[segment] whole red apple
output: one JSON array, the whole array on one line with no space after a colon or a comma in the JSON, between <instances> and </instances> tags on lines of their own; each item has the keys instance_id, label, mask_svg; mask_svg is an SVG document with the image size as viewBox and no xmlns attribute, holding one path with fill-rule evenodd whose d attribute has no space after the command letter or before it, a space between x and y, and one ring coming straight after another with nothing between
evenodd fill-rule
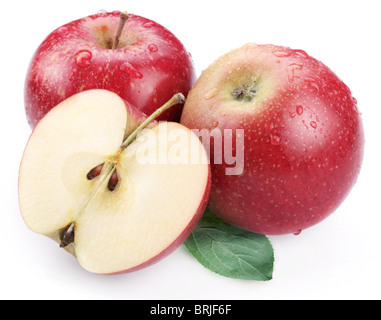
<instances>
[{"instance_id":1,"label":"whole red apple","mask_svg":"<svg viewBox=\"0 0 381 320\"><path fill-rule=\"evenodd\" d=\"M303 51L280 46L248 44L219 58L201 75L190 92L182 114L181 123L193 129L221 130L223 140L226 140L226 133L233 129L231 151L224 142L223 156L228 151L233 155L244 146L244 159L235 159L244 163L243 170L237 171L237 175L227 175L227 169L233 165L224 161L220 164L213 163L216 153L212 138L210 152L212 167L212 189L209 208L229 223L254 232L266 234L278 234L297 233L323 220L337 208L348 194L358 177L363 156L364 138L361 116L357 108L357 101L352 97L350 89L326 66ZM244 138L236 136L236 129L244 129Z\"/></svg>"},{"instance_id":2,"label":"whole red apple","mask_svg":"<svg viewBox=\"0 0 381 320\"><path fill-rule=\"evenodd\" d=\"M172 97L175 93L180 92L186 96L195 80L194 68L190 55L179 40L167 29L155 22L133 14L123 14L119 12L101 13L71 22L53 31L42 43L37 50L32 60L26 77L25 96L26 115L30 125L33 129L37 123L48 111L67 98L82 91L90 89L106 89L115 93L149 115ZM159 120L179 121L183 105L178 105L161 116ZM120 33L120 37L116 40L121 21L125 23Z\"/></svg>"}]
</instances>

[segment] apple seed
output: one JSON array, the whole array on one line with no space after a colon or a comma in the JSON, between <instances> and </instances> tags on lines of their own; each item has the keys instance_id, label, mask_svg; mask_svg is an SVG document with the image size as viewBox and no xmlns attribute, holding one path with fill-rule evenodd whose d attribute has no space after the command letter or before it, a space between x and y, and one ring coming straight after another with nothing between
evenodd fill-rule
<instances>
[{"instance_id":1,"label":"apple seed","mask_svg":"<svg viewBox=\"0 0 381 320\"><path fill-rule=\"evenodd\" d=\"M108 188L110 191L114 191L119 181L119 177L118 176L116 168L115 170L112 174L108 183Z\"/></svg>"},{"instance_id":2,"label":"apple seed","mask_svg":"<svg viewBox=\"0 0 381 320\"><path fill-rule=\"evenodd\" d=\"M63 234L60 245L61 248L64 248L74 242L74 229L75 225L73 222L71 225L66 228Z\"/></svg>"},{"instance_id":3,"label":"apple seed","mask_svg":"<svg viewBox=\"0 0 381 320\"><path fill-rule=\"evenodd\" d=\"M88 180L92 180L100 175L101 172L104 166L104 164L100 164L102 165L99 165L95 167L91 170L88 172L87 177Z\"/></svg>"}]
</instances>

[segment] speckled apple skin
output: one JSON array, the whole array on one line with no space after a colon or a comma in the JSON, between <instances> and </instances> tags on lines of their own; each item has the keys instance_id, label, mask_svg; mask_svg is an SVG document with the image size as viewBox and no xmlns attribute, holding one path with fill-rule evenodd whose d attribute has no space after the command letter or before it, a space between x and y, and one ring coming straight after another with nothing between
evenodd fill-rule
<instances>
[{"instance_id":1,"label":"speckled apple skin","mask_svg":"<svg viewBox=\"0 0 381 320\"><path fill-rule=\"evenodd\" d=\"M208 205L213 212L231 224L258 233L273 235L297 233L322 221L338 208L355 184L361 168L364 149L364 131L356 100L347 86L326 66L303 51L280 46L248 44L223 56L205 70L190 92L182 114L181 123L193 129L244 129L244 172L239 175L226 175L227 164L213 164L214 147L211 143L212 185L210 200ZM257 81L257 97L250 102L233 100L232 89L254 79ZM236 150L233 143L233 155Z\"/></svg>"},{"instance_id":2,"label":"speckled apple skin","mask_svg":"<svg viewBox=\"0 0 381 320\"><path fill-rule=\"evenodd\" d=\"M128 44L125 48L107 49L107 41L111 41L118 27L120 12L101 13L74 21L55 30L43 41L35 53L30 64L26 77L25 90L25 104L27 119L33 129L38 122L48 111L67 98L82 91L92 89L107 89L117 94L148 115L164 104L176 93L181 92L186 96L195 80L194 66L190 55L178 38L164 27L153 21L136 15L130 14L124 29L120 45ZM159 120L179 121L183 105L178 105L162 115Z\"/></svg>"}]
</instances>

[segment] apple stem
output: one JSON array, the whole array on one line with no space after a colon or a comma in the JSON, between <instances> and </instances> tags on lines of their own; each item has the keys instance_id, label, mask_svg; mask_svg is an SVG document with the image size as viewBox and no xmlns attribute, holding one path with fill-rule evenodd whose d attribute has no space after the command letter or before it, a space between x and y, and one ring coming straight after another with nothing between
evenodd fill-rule
<instances>
[{"instance_id":1,"label":"apple stem","mask_svg":"<svg viewBox=\"0 0 381 320\"><path fill-rule=\"evenodd\" d=\"M257 92L257 86L256 88L255 84L251 85L247 85L243 84L241 88L238 88L233 91L232 94L235 100L243 101L241 100L243 100L247 102L251 102L254 97L256 96Z\"/></svg>"},{"instance_id":2,"label":"apple stem","mask_svg":"<svg viewBox=\"0 0 381 320\"><path fill-rule=\"evenodd\" d=\"M126 149L132 142L143 129L164 112L173 106L181 103L185 103L185 98L183 94L179 93L177 93L167 102L148 117L135 131L131 133L123 143L122 145L122 149Z\"/></svg>"},{"instance_id":3,"label":"apple stem","mask_svg":"<svg viewBox=\"0 0 381 320\"><path fill-rule=\"evenodd\" d=\"M114 41L113 40L112 50L116 49L118 46L121 35L123 31L123 29L129 17L128 13L126 12L122 12L120 15L119 23L116 35Z\"/></svg>"}]
</instances>

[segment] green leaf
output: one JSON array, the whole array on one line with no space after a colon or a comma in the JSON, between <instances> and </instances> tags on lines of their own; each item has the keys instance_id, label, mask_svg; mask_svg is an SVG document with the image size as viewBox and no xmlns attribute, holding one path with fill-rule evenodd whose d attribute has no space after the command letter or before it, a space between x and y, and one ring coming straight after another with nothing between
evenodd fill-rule
<instances>
[{"instance_id":1,"label":"green leaf","mask_svg":"<svg viewBox=\"0 0 381 320\"><path fill-rule=\"evenodd\" d=\"M187 248L191 253L203 266L216 273L229 278L242 279L261 281L267 281L272 279L274 260L274 250L268 238L264 235L253 233L233 226L216 217L208 208L193 232L184 243Z\"/></svg>"}]
</instances>

